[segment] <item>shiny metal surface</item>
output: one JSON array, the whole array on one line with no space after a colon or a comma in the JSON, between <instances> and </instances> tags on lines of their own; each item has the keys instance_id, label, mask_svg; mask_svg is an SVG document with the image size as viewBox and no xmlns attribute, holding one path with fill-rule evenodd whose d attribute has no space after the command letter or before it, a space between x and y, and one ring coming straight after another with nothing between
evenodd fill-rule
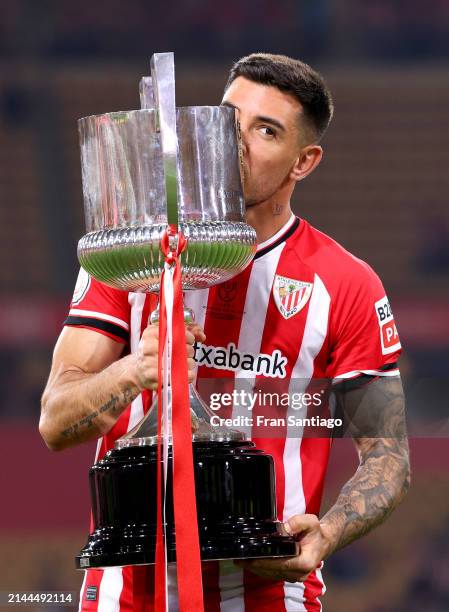
<instances>
[{"instance_id":1,"label":"shiny metal surface","mask_svg":"<svg viewBox=\"0 0 449 612\"><path fill-rule=\"evenodd\" d=\"M195 319L194 313L192 309L184 306L184 322L188 325L193 323ZM159 303L154 311L152 311L150 315L149 321L151 325L159 324L160 318L160 314Z\"/></svg>"},{"instance_id":2,"label":"shiny metal surface","mask_svg":"<svg viewBox=\"0 0 449 612\"><path fill-rule=\"evenodd\" d=\"M297 545L293 537L284 535L281 522L277 521L274 458L255 447L253 443L240 441L219 443L209 441L193 443L193 465L195 482L200 551L202 560L234 559L295 556ZM157 505L154 489L157 478L157 448L153 445L136 445L112 449L91 468L89 477L92 500L92 528L87 542L76 559L76 567L80 569L152 564L155 560ZM165 488L164 507L165 539L168 563L176 561L176 537L174 521L173 482L173 449L169 446L167 460L167 480Z\"/></svg>"},{"instance_id":3,"label":"shiny metal surface","mask_svg":"<svg viewBox=\"0 0 449 612\"><path fill-rule=\"evenodd\" d=\"M81 265L95 278L113 287L134 292L158 291L163 259L159 246L167 221L163 157L155 109L145 109L83 118L79 122L84 202L87 234L79 241L78 254ZM182 256L184 289L204 288L226 280L243 270L251 260L256 248L256 236L254 230L243 222L243 200L234 113L233 109L225 107L188 107L177 110L178 155L177 160L178 200L180 227L188 241L186 249ZM152 102L148 95L146 104Z\"/></svg>"},{"instance_id":4,"label":"shiny metal surface","mask_svg":"<svg viewBox=\"0 0 449 612\"><path fill-rule=\"evenodd\" d=\"M161 242L168 224L176 225L186 238L186 246L181 255L183 289L202 289L225 281L238 274L251 262L256 250L256 233L244 220L244 203L241 178L241 148L236 126L234 108L203 106L175 109L174 54L154 54L151 64L151 77L143 77L140 84L141 110L108 113L79 119L83 191L87 234L78 243L78 257L82 267L96 279L110 286L130 292L158 292L165 261L161 248ZM243 441L245 434L223 427L213 427L210 422L212 414L194 389L189 387L193 441ZM118 447L151 445L157 442L156 404L136 427L117 442ZM171 400L167 419L171 421Z\"/></svg>"},{"instance_id":5,"label":"shiny metal surface","mask_svg":"<svg viewBox=\"0 0 449 612\"><path fill-rule=\"evenodd\" d=\"M154 109L154 90L153 85L152 78L147 76L143 76L139 84L139 94L141 106L141 109Z\"/></svg>"},{"instance_id":6,"label":"shiny metal surface","mask_svg":"<svg viewBox=\"0 0 449 612\"><path fill-rule=\"evenodd\" d=\"M83 118L78 121L80 140L81 164L86 232L129 227L166 221L162 156L159 139L156 128L156 115L154 110L138 110L140 111L117 112Z\"/></svg>"},{"instance_id":7,"label":"shiny metal surface","mask_svg":"<svg viewBox=\"0 0 449 612\"><path fill-rule=\"evenodd\" d=\"M87 232L167 222L163 160L157 114L153 108L121 112L116 112L82 118L78 122L80 141L83 191L86 226ZM226 107L202 106L177 108L178 165L177 169L179 221L244 221L244 203L241 182L238 139L236 134L234 109Z\"/></svg>"},{"instance_id":8,"label":"shiny metal surface","mask_svg":"<svg viewBox=\"0 0 449 612\"><path fill-rule=\"evenodd\" d=\"M175 79L174 68L174 53L155 53L151 59L151 72L155 109L157 113L160 133L164 172L167 219L169 224L178 227L179 218L178 211L177 156L178 143L176 129Z\"/></svg>"},{"instance_id":9,"label":"shiny metal surface","mask_svg":"<svg viewBox=\"0 0 449 612\"><path fill-rule=\"evenodd\" d=\"M122 290L134 292L147 292L159 290L160 277L164 266L164 258L159 247L161 238L166 228L166 224L159 224L98 231L87 234L78 243L78 258L83 268L99 281ZM187 247L181 256L182 267L183 289L194 289L205 288L224 281L237 274L249 264L255 252L255 231L244 223L217 222L181 224L180 228L188 240Z\"/></svg>"},{"instance_id":10,"label":"shiny metal surface","mask_svg":"<svg viewBox=\"0 0 449 612\"><path fill-rule=\"evenodd\" d=\"M211 418L214 414L202 399L193 385L189 385L189 398L192 433L192 441L197 442L236 442L245 440L245 433L223 426L211 424ZM114 448L118 449L136 446L156 445L158 441L157 400L157 396L150 409L142 420L132 429L114 443ZM169 444L172 444L171 427L171 414L169 420L170 433L169 438ZM168 390L169 402L169 411L171 411L171 389Z\"/></svg>"}]
</instances>

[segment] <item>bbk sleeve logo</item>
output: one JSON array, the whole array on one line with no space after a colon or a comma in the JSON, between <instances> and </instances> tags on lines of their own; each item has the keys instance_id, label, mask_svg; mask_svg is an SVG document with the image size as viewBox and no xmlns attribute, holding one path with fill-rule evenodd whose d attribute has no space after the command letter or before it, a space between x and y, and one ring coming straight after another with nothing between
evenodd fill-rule
<instances>
[{"instance_id":1,"label":"bbk sleeve logo","mask_svg":"<svg viewBox=\"0 0 449 612\"><path fill-rule=\"evenodd\" d=\"M392 311L387 297L385 296L375 303L375 309L380 329L380 335L382 350L382 354L386 355L395 352L401 348L400 342Z\"/></svg>"}]
</instances>

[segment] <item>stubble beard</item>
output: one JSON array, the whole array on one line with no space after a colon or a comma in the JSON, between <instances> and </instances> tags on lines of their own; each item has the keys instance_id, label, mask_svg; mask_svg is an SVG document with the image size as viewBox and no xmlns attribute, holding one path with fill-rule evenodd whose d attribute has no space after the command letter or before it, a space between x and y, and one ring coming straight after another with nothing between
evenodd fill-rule
<instances>
[{"instance_id":1,"label":"stubble beard","mask_svg":"<svg viewBox=\"0 0 449 612\"><path fill-rule=\"evenodd\" d=\"M256 191L252 193L248 193L249 182L247 177L244 184L244 193L245 207L246 209L255 207L260 205L272 198L275 194L279 187L274 188L269 191L265 190L259 193Z\"/></svg>"},{"instance_id":2,"label":"stubble beard","mask_svg":"<svg viewBox=\"0 0 449 612\"><path fill-rule=\"evenodd\" d=\"M245 208L247 209L256 207L261 205L268 201L273 200L275 195L279 190L282 184L274 188L269 191L268 190L264 193L257 194L250 194L247 196L244 192Z\"/></svg>"},{"instance_id":3,"label":"stubble beard","mask_svg":"<svg viewBox=\"0 0 449 612\"><path fill-rule=\"evenodd\" d=\"M280 183L270 189L267 187L257 194L257 190L253 190L253 193L248 193L248 189L250 186L250 181L249 172L246 172L244 176L243 189L244 194L245 208L248 209L256 207L271 200L274 201L276 193L282 189L288 179L288 174L281 180L278 182Z\"/></svg>"}]
</instances>

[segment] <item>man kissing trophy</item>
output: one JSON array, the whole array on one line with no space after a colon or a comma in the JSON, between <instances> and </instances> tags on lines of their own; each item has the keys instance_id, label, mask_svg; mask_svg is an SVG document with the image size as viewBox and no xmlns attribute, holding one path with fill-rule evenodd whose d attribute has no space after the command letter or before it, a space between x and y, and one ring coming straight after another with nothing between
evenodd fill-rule
<instances>
[{"instance_id":1,"label":"man kissing trophy","mask_svg":"<svg viewBox=\"0 0 449 612\"><path fill-rule=\"evenodd\" d=\"M81 265L96 281L130 293L159 293L159 305L151 316L151 324L159 324L159 385L156 397L143 419L115 442L115 447L89 470L93 512L93 528L88 541L75 560L79 569L156 563L156 604L165 601L166 563L176 561L180 602L196 600L197 610L202 609L200 561L295 555L295 540L283 534L276 515L273 457L259 450L240 431L210 424L212 413L187 379L185 325L191 322L191 313L182 307L182 291L208 288L238 275L251 261L256 249L256 232L244 222L238 131L234 109L223 106L175 108L174 58L172 53L155 54L151 61L151 76L141 80L141 109L89 117L79 120L83 187L87 234L79 241L78 254Z\"/></svg>"}]
</instances>

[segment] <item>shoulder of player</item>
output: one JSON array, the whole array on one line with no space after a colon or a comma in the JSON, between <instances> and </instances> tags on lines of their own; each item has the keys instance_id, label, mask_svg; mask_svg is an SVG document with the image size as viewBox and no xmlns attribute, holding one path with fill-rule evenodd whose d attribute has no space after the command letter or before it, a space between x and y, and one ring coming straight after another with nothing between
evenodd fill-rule
<instances>
[{"instance_id":1,"label":"shoulder of player","mask_svg":"<svg viewBox=\"0 0 449 612\"><path fill-rule=\"evenodd\" d=\"M325 285L335 289L350 284L354 287L371 283L378 284L380 280L377 274L368 263L354 255L333 238L314 227L306 221L301 220L302 227L301 238L295 242L294 247L300 258L319 276Z\"/></svg>"},{"instance_id":2,"label":"shoulder of player","mask_svg":"<svg viewBox=\"0 0 449 612\"><path fill-rule=\"evenodd\" d=\"M130 293L108 285L96 279L84 272L85 276L86 289L82 293L81 298L77 301L82 302L85 297L95 295L107 300L122 301L126 302Z\"/></svg>"},{"instance_id":3,"label":"shoulder of player","mask_svg":"<svg viewBox=\"0 0 449 612\"><path fill-rule=\"evenodd\" d=\"M70 316L83 317L95 316L99 315L112 316L126 322L128 321L131 306L130 301L130 293L109 286L95 279L81 269L70 306L69 313Z\"/></svg>"}]
</instances>

